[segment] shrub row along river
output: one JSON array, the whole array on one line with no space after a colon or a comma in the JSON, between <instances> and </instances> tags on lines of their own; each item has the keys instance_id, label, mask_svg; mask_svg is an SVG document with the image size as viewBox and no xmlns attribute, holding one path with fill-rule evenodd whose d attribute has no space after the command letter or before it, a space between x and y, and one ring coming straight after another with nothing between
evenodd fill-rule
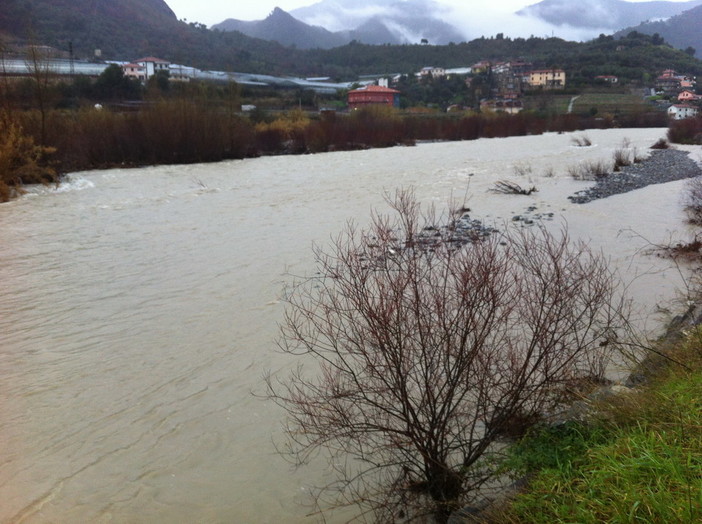
<instances>
[{"instance_id":1,"label":"shrub row along river","mask_svg":"<svg viewBox=\"0 0 702 524\"><path fill-rule=\"evenodd\" d=\"M646 252L647 243L666 243L686 236L680 196L685 182L670 182L578 205L567 198L592 184L572 180L567 169L587 160L609 159L625 140L642 155L666 132L662 129L588 131L591 147L577 147L569 134L419 145L414 147L290 157L272 157L205 165L153 167L72 174L61 188L35 188L24 198L0 207L0 522L306 522L308 485L330 480L323 463L295 472L275 450L284 414L258 396L266 370L284 373L292 364L276 350L277 322L281 319L283 287L293 276L313 272L311 244L328 242L350 218L364 224L373 208L384 210L383 192L413 186L420 201L444 208L449 198L466 199L473 218L498 227L521 227L539 220L551 228L564 228L608 254L627 279L644 316L669 303L682 287L681 275L668 260ZM502 195L487 191L500 179L539 189L529 196Z\"/></svg>"}]
</instances>

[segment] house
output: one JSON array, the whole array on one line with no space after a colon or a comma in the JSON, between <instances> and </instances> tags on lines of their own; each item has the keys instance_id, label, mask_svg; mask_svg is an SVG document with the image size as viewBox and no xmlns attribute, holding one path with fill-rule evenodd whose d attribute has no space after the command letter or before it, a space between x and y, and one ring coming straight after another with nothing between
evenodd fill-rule
<instances>
[{"instance_id":1,"label":"house","mask_svg":"<svg viewBox=\"0 0 702 524\"><path fill-rule=\"evenodd\" d=\"M419 76L423 78L426 78L430 76L433 78L437 78L441 77L446 76L446 71L444 68L436 67L425 67L420 71Z\"/></svg>"},{"instance_id":2,"label":"house","mask_svg":"<svg viewBox=\"0 0 702 524\"><path fill-rule=\"evenodd\" d=\"M687 104L673 104L668 110L668 115L675 120L680 120L695 117L698 113L698 108Z\"/></svg>"},{"instance_id":3,"label":"house","mask_svg":"<svg viewBox=\"0 0 702 524\"><path fill-rule=\"evenodd\" d=\"M141 81L144 81L146 78L146 72L144 66L134 63L129 63L123 64L121 66L124 76Z\"/></svg>"},{"instance_id":4,"label":"house","mask_svg":"<svg viewBox=\"0 0 702 524\"><path fill-rule=\"evenodd\" d=\"M529 73L527 82L530 87L547 88L545 89L563 88L566 84L566 72L560 69L544 69L542 70L534 70Z\"/></svg>"},{"instance_id":5,"label":"house","mask_svg":"<svg viewBox=\"0 0 702 524\"><path fill-rule=\"evenodd\" d=\"M488 72L491 68L491 62L483 60L471 66L472 71L476 74L479 74Z\"/></svg>"},{"instance_id":6,"label":"house","mask_svg":"<svg viewBox=\"0 0 702 524\"><path fill-rule=\"evenodd\" d=\"M617 76L613 75L599 75L595 77L595 80L605 83L613 85L619 83L619 80Z\"/></svg>"},{"instance_id":7,"label":"house","mask_svg":"<svg viewBox=\"0 0 702 524\"><path fill-rule=\"evenodd\" d=\"M146 57L134 61L134 63L140 65L144 68L145 72L145 80L153 76L160 71L164 71L169 72L169 68L170 64L168 61L153 57Z\"/></svg>"},{"instance_id":8,"label":"house","mask_svg":"<svg viewBox=\"0 0 702 524\"><path fill-rule=\"evenodd\" d=\"M689 90L691 91L695 88L696 80L693 76L677 74L674 70L667 69L656 80L655 85L657 92L672 96L677 94L684 90Z\"/></svg>"},{"instance_id":9,"label":"house","mask_svg":"<svg viewBox=\"0 0 702 524\"><path fill-rule=\"evenodd\" d=\"M384 105L394 107L399 107L399 98L400 92L396 90L375 85L371 85L348 92L348 105L350 109L356 109L371 105Z\"/></svg>"},{"instance_id":10,"label":"house","mask_svg":"<svg viewBox=\"0 0 702 524\"><path fill-rule=\"evenodd\" d=\"M683 102L695 102L701 100L702 96L696 94L688 90L683 90L678 96L678 101Z\"/></svg>"},{"instance_id":11,"label":"house","mask_svg":"<svg viewBox=\"0 0 702 524\"><path fill-rule=\"evenodd\" d=\"M486 100L481 101L481 111L490 112L502 112L510 114L517 114L524 110L522 100L515 98L508 99Z\"/></svg>"}]
</instances>

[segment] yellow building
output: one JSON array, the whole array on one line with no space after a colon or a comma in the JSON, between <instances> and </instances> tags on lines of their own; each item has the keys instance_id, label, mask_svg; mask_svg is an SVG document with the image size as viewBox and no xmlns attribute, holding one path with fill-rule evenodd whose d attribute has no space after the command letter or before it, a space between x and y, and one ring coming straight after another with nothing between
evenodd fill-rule
<instances>
[{"instance_id":1,"label":"yellow building","mask_svg":"<svg viewBox=\"0 0 702 524\"><path fill-rule=\"evenodd\" d=\"M549 69L547 70L537 70L529 72L528 83L530 87L539 87L551 89L566 87L566 72L560 69Z\"/></svg>"}]
</instances>

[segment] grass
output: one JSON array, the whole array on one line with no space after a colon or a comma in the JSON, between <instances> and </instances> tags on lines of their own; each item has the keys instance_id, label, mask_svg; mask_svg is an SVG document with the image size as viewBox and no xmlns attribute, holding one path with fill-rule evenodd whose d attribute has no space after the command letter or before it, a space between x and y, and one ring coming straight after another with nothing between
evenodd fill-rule
<instances>
[{"instance_id":1,"label":"grass","mask_svg":"<svg viewBox=\"0 0 702 524\"><path fill-rule=\"evenodd\" d=\"M585 93L578 98L574 103L573 108L573 113L585 113L589 111L593 108L597 108L597 114L602 115L608 113L614 114L621 113L631 113L644 112L649 109L642 97L637 95L617 93Z\"/></svg>"},{"instance_id":2,"label":"grass","mask_svg":"<svg viewBox=\"0 0 702 524\"><path fill-rule=\"evenodd\" d=\"M509 509L500 511L490 517L493 522L532 523L573 522L584 523L609 522L702 522L702 353L702 329L698 328L686 337L672 352L672 358L686 363L686 367L674 364L660 367L641 390L614 397L600 407L597 418L587 424L575 422L534 432L512 449L508 465L516 475L533 475L527 490L515 497Z\"/></svg>"}]
</instances>

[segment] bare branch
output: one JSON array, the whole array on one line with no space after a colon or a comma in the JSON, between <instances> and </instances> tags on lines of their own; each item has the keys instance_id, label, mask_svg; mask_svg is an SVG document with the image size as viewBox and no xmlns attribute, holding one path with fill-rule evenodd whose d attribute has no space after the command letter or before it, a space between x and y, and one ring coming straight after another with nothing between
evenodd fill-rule
<instances>
[{"instance_id":1,"label":"bare branch","mask_svg":"<svg viewBox=\"0 0 702 524\"><path fill-rule=\"evenodd\" d=\"M604 362L626 336L626 303L605 260L582 243L572 243L565 231L555 236L540 228L522 229L456 242L450 227L438 225L432 208L423 214L411 191L399 191L390 203L396 217L374 215L370 229L361 232L350 224L329 250L314 249L320 278L302 283L289 295L279 346L291 354L303 355L303 365L279 383L268 379L269 397L284 407L289 416L288 437L300 461L325 448L339 466L340 481L324 491L337 493L331 505L353 503L372 510L375 519L387 521L430 514L441 523L491 476L484 464L504 434L514 434L556 406L575 379L601 376ZM429 244L422 240L429 228L435 240Z\"/></svg>"}]
</instances>

